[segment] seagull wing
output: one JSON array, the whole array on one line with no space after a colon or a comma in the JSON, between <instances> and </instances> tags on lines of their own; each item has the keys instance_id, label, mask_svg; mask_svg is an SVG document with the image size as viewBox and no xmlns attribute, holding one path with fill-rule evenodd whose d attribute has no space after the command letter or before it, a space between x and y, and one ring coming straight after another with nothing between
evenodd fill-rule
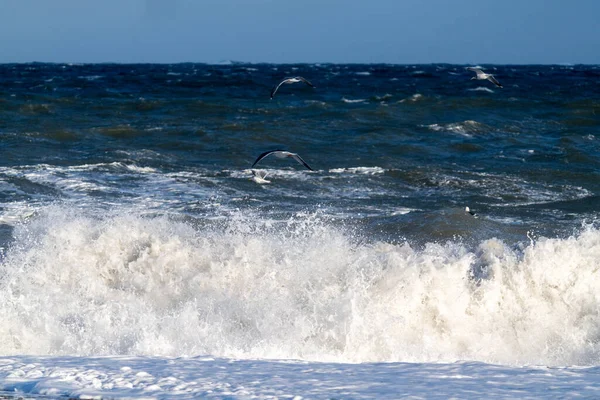
<instances>
[{"instance_id":1,"label":"seagull wing","mask_svg":"<svg viewBox=\"0 0 600 400\"><path fill-rule=\"evenodd\" d=\"M271 151L267 151L259 155L251 167L252 168L259 162L266 157L274 153L278 152L282 152L284 150L269 150Z\"/></svg>"},{"instance_id":2,"label":"seagull wing","mask_svg":"<svg viewBox=\"0 0 600 400\"><path fill-rule=\"evenodd\" d=\"M501 88L503 87L493 75L488 75L487 79L491 82L493 83L497 86Z\"/></svg>"},{"instance_id":3,"label":"seagull wing","mask_svg":"<svg viewBox=\"0 0 600 400\"><path fill-rule=\"evenodd\" d=\"M468 67L465 69L467 69L474 72L479 76L480 75L485 73L481 70L481 69L473 67Z\"/></svg>"},{"instance_id":4,"label":"seagull wing","mask_svg":"<svg viewBox=\"0 0 600 400\"><path fill-rule=\"evenodd\" d=\"M289 78L286 78L277 85L273 87L270 94L270 98L272 99L279 88L280 86L289 80Z\"/></svg>"},{"instance_id":5,"label":"seagull wing","mask_svg":"<svg viewBox=\"0 0 600 400\"><path fill-rule=\"evenodd\" d=\"M310 82L306 79L300 76L295 77L309 86L314 88L315 86Z\"/></svg>"},{"instance_id":6,"label":"seagull wing","mask_svg":"<svg viewBox=\"0 0 600 400\"><path fill-rule=\"evenodd\" d=\"M298 162L308 169L312 171L314 171L298 154L294 153L292 153L291 156Z\"/></svg>"}]
</instances>

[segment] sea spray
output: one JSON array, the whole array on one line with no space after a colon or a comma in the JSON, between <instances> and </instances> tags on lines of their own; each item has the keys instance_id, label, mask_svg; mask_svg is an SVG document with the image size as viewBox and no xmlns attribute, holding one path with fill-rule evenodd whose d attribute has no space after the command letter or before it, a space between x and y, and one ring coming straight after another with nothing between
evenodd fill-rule
<instances>
[{"instance_id":1,"label":"sea spray","mask_svg":"<svg viewBox=\"0 0 600 400\"><path fill-rule=\"evenodd\" d=\"M15 228L13 241L0 265L0 351L4 354L71 355L149 355L172 356L203 355L239 358L280 358L346 362L435 361L474 360L506 364L591 365L598 362L600 329L599 306L600 231L590 227L567 239L540 239L516 249L492 237L471 247L460 242L430 243L417 247L407 243L394 244L355 238L356 234L313 213L299 213L284 222L269 221L245 211L224 223L191 224L164 217L145 217L123 211L101 216L53 205Z\"/></svg>"}]
</instances>

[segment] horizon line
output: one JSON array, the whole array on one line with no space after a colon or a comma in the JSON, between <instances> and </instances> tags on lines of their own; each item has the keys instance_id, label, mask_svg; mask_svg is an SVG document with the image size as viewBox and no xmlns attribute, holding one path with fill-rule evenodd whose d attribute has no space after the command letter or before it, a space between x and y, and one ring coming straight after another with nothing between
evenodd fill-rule
<instances>
[{"instance_id":1,"label":"horizon line","mask_svg":"<svg viewBox=\"0 0 600 400\"><path fill-rule=\"evenodd\" d=\"M321 65L388 65L403 66L426 65L485 65L510 66L600 66L600 63L572 63L568 62L554 63L462 63L440 62L393 63L389 62L264 62L262 61L258 62L231 60L224 60L215 62L197 61L156 62L131 62L109 61L86 62L68 61L30 61L8 62L0 61L0 65L15 64L46 64L69 65L96 65L100 64L113 65L165 65L188 64L219 65Z\"/></svg>"}]
</instances>

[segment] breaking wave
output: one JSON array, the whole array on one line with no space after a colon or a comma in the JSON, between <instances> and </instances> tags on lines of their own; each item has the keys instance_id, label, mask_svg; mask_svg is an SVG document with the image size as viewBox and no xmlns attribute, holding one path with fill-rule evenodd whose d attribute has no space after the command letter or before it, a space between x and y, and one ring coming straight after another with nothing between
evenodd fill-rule
<instances>
[{"instance_id":1,"label":"breaking wave","mask_svg":"<svg viewBox=\"0 0 600 400\"><path fill-rule=\"evenodd\" d=\"M513 249L494 237L483 241L473 248L459 242L430 243L418 248L406 243L371 242L326 220L318 214L298 214L283 223L263 219L248 212L233 217L228 222L184 221L160 217L141 217L126 211L98 217L61 206L50 206L15 228L12 245L0 259L0 351L4 354L68 355L205 355L240 358L287 358L325 361L356 362L476 360L506 364L591 365L598 362L600 346L600 279L598 275L600 254L600 231L585 226L579 234L563 239L540 239Z\"/></svg>"}]
</instances>

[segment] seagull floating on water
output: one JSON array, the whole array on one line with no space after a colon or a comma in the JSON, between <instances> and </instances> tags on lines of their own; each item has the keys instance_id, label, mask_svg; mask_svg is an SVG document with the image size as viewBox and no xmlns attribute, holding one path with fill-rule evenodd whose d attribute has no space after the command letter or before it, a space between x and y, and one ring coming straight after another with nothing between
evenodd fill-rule
<instances>
[{"instance_id":1,"label":"seagull floating on water","mask_svg":"<svg viewBox=\"0 0 600 400\"><path fill-rule=\"evenodd\" d=\"M253 164L251 168L252 168L259 162L269 155L273 155L278 158L285 158L290 157L294 159L308 169L312 171L314 170L297 154L282 150L270 150L259 155Z\"/></svg>"},{"instance_id":2,"label":"seagull floating on water","mask_svg":"<svg viewBox=\"0 0 600 400\"><path fill-rule=\"evenodd\" d=\"M253 170L252 169L253 178L252 178L256 183L263 184L271 183L272 182L266 179L268 173L261 173L257 171Z\"/></svg>"},{"instance_id":3,"label":"seagull floating on water","mask_svg":"<svg viewBox=\"0 0 600 400\"><path fill-rule=\"evenodd\" d=\"M476 76L471 78L472 81L473 79L480 80L486 80L486 79L493 83L497 86L501 88L503 88L503 86L497 81L495 77L491 74L484 73L481 69L472 67L467 67L467 69L472 71L476 73Z\"/></svg>"},{"instance_id":4,"label":"seagull floating on water","mask_svg":"<svg viewBox=\"0 0 600 400\"><path fill-rule=\"evenodd\" d=\"M272 88L270 96L271 98L272 99L279 88L282 84L290 84L294 83L303 82L309 86L314 88L315 86L310 82L304 78L300 76L286 78L277 85Z\"/></svg>"},{"instance_id":5,"label":"seagull floating on water","mask_svg":"<svg viewBox=\"0 0 600 400\"><path fill-rule=\"evenodd\" d=\"M473 216L476 216L475 212L473 212L468 206L466 207L465 208L465 212Z\"/></svg>"}]
</instances>

